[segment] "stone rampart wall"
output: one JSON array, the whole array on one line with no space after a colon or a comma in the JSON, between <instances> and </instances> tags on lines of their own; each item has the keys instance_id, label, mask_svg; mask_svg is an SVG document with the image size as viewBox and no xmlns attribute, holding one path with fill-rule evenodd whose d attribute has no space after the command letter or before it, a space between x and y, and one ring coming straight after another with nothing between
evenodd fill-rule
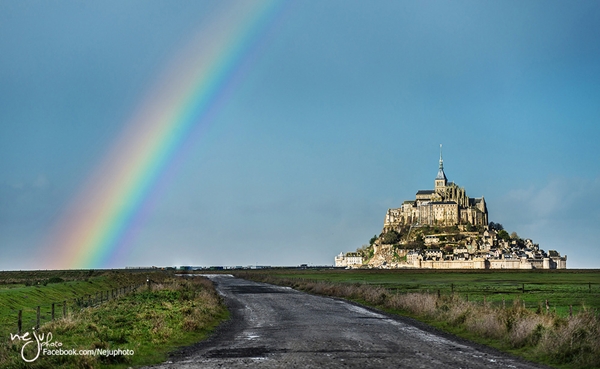
<instances>
[{"instance_id":1,"label":"stone rampart wall","mask_svg":"<svg viewBox=\"0 0 600 369\"><path fill-rule=\"evenodd\" d=\"M498 259L484 260L480 259L478 260L457 261L453 260L442 261L422 260L415 260L412 266L417 268L434 269L556 269L566 269L566 260L561 260L552 264L548 262L548 259L538 261L515 259Z\"/></svg>"},{"instance_id":2,"label":"stone rampart wall","mask_svg":"<svg viewBox=\"0 0 600 369\"><path fill-rule=\"evenodd\" d=\"M415 264L421 264L419 265L414 265L421 268L436 269L486 269L486 265L484 260L455 261L433 261L429 260L423 261L418 260Z\"/></svg>"}]
</instances>

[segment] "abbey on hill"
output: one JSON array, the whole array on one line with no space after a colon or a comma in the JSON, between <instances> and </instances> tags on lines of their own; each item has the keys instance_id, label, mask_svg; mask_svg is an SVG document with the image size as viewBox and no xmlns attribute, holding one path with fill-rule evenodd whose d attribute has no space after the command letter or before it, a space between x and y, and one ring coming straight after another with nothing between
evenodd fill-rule
<instances>
[{"instance_id":1,"label":"abbey on hill","mask_svg":"<svg viewBox=\"0 0 600 369\"><path fill-rule=\"evenodd\" d=\"M547 253L530 239L522 239L514 232L509 235L499 223L488 223L488 211L484 197L478 198L471 198L467 196L465 189L452 182L448 182L444 171L441 146L438 175L434 178L434 190L419 190L416 194L415 200L404 201L401 207L387 210L381 235L372 237L369 245L364 246L355 252L341 253L335 257L335 265L353 268L406 268L459 269L566 269L566 256L562 257L557 251L551 250Z\"/></svg>"},{"instance_id":2,"label":"abbey on hill","mask_svg":"<svg viewBox=\"0 0 600 369\"><path fill-rule=\"evenodd\" d=\"M450 226L462 224L483 225L488 225L488 213L484 197L478 198L468 198L465 189L452 182L448 182L443 167L443 160L440 144L440 151L439 170L434 182L434 190L418 190L415 200L404 201L401 207L387 210L384 225L384 232L396 230L405 225L437 225Z\"/></svg>"}]
</instances>

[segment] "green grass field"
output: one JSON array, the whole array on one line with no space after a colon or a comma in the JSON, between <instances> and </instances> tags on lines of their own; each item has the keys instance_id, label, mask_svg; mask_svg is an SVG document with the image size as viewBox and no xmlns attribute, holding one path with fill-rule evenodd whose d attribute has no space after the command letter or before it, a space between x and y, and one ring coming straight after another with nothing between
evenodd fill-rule
<instances>
[{"instance_id":1,"label":"green grass field","mask_svg":"<svg viewBox=\"0 0 600 369\"><path fill-rule=\"evenodd\" d=\"M416 270L412 269L392 270L296 270L275 269L267 271L256 271L256 273L267 273L275 277L282 278L349 283L369 284L386 288L398 293L417 292L435 293L439 290L441 295L455 294L471 301L486 301L500 306L504 298L505 304L509 305L516 299L524 301L527 308L537 310L541 305L544 310L547 299L551 310L562 316L567 316L571 305L574 314L585 308L600 309L600 270L481 270Z\"/></svg>"},{"instance_id":2,"label":"green grass field","mask_svg":"<svg viewBox=\"0 0 600 369\"><path fill-rule=\"evenodd\" d=\"M116 289L144 284L148 276L152 275L154 279L162 279L169 274L158 272L125 272L88 270L90 271L42 271L0 272L0 333L3 338L10 333L16 333L18 312L22 310L22 323L23 329L29 329L37 324L37 306L40 306L41 324L51 320L51 314L52 304L55 303L55 318L62 317L63 309L63 304L66 300L66 312L71 312L79 310L88 303L90 298L94 300L102 293Z\"/></svg>"},{"instance_id":3,"label":"green grass field","mask_svg":"<svg viewBox=\"0 0 600 369\"><path fill-rule=\"evenodd\" d=\"M97 368L127 368L133 366L154 364L165 361L168 354L179 347L195 343L203 339L222 321L228 317L227 310L210 282L203 278L178 278L170 271L122 271L48 271L26 272L0 272L0 332L0 368ZM96 356L87 354L79 356L41 356L32 363L26 363L21 356L22 341L10 338L17 333L18 310L22 311L22 333L53 334L54 340L64 344L65 349L89 350L102 349L112 350L119 349L135 350L135 354L131 356ZM41 318L39 331L32 328L37 324L37 306L41 306ZM35 346L29 344L27 358L35 357ZM51 303L55 302L55 320L51 321ZM67 301L66 317L63 318L63 301ZM137 289L124 289L128 286L137 286ZM97 299L102 292L102 301Z\"/></svg>"}]
</instances>

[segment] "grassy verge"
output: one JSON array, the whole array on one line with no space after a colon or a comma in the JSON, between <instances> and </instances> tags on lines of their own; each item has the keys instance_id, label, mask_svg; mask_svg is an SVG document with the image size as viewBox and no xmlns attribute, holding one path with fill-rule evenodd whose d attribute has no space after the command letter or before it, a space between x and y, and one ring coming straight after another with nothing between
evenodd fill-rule
<instances>
[{"instance_id":1,"label":"grassy verge","mask_svg":"<svg viewBox=\"0 0 600 369\"><path fill-rule=\"evenodd\" d=\"M509 352L529 360L561 368L600 368L600 320L595 309L583 307L571 317L562 315L553 310L527 308L521 299L515 298L508 304L494 304L487 301L469 301L457 294L439 294L435 292L412 292L398 293L397 289L362 283L346 283L339 281L311 280L306 278L300 273L291 277L285 277L277 273L267 274L247 272L235 274L241 277L269 283L288 286L313 293L345 298L395 313L409 316L456 335Z\"/></svg>"},{"instance_id":2,"label":"grassy verge","mask_svg":"<svg viewBox=\"0 0 600 369\"><path fill-rule=\"evenodd\" d=\"M200 277L153 283L152 286L107 302L101 305L69 313L67 317L44 324L36 333L38 337L45 335L46 342L51 333L54 345L61 343L60 347L48 345L47 349L58 350L93 350L96 354L103 350L127 352L134 355L93 355L87 352L83 355L41 355L31 363L24 362L20 352L25 341L7 339L0 342L0 368L123 368L158 363L166 360L168 354L178 347L187 345L200 341L220 322L228 317L228 313L221 300L209 280ZM28 344L25 350L25 357L31 359L36 356L37 348L35 344Z\"/></svg>"},{"instance_id":3,"label":"grassy verge","mask_svg":"<svg viewBox=\"0 0 600 369\"><path fill-rule=\"evenodd\" d=\"M396 293L435 293L439 290L442 295L454 294L467 300L481 303L486 302L494 306L510 305L516 300L524 302L527 308L535 311L541 307L545 309L547 300L550 311L564 317L569 315L571 308L574 314L592 308L600 308L600 270L437 270L415 269L380 270L296 270L275 269L267 271L254 271L258 273L267 273L275 277L307 281L316 281L367 284L388 289Z\"/></svg>"},{"instance_id":4,"label":"grassy verge","mask_svg":"<svg viewBox=\"0 0 600 369\"><path fill-rule=\"evenodd\" d=\"M90 270L86 271L35 271L13 272L0 272L0 337L4 337L17 332L17 314L21 310L23 329L28 329L37 325L37 307L40 306L40 324L50 321L52 317L52 304L55 304L55 317L62 317L63 309L67 312L76 312L89 305L97 305L101 293L106 301L106 294L118 291L121 294L131 291L132 287L146 284L147 279L161 282L171 277L171 274L159 271L132 272L128 271L106 271Z\"/></svg>"}]
</instances>

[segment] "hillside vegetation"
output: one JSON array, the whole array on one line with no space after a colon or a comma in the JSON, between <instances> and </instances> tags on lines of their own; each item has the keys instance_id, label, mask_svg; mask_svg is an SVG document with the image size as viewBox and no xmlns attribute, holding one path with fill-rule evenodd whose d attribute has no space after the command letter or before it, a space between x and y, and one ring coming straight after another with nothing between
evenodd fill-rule
<instances>
[{"instance_id":1,"label":"hillside vegetation","mask_svg":"<svg viewBox=\"0 0 600 369\"><path fill-rule=\"evenodd\" d=\"M398 226L394 229L387 229L378 236L376 235L371 238L368 245L364 245L353 253L347 253L346 256L361 256L362 264L356 258L346 264L350 267L389 268L424 267L420 261L436 262L441 261L478 261L476 268L484 268L485 264L495 260L494 268L531 269L566 269L566 257L562 257L556 250L545 251L530 239L522 239L516 232L508 233L501 224L492 222L487 226L475 226L468 224L450 226L418 225ZM474 268L473 264L465 264L461 266L448 266L454 268ZM512 263L499 267L497 261L506 261ZM432 268L433 264L429 263L428 267Z\"/></svg>"}]
</instances>

